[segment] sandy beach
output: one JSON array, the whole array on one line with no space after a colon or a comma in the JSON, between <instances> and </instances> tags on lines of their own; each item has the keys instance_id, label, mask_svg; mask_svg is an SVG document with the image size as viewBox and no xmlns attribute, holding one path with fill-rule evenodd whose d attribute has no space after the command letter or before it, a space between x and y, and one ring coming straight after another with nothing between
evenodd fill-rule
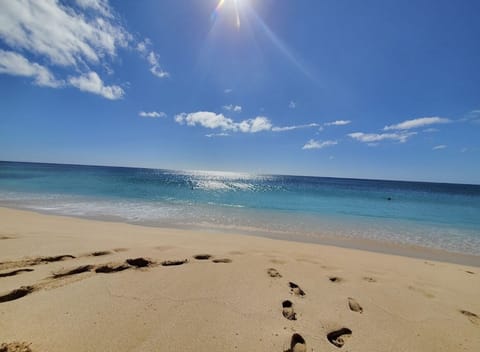
<instances>
[{"instance_id":1,"label":"sandy beach","mask_svg":"<svg viewBox=\"0 0 480 352\"><path fill-rule=\"evenodd\" d=\"M251 236L149 227L38 214L31 212L0 208L0 342L2 351L277 351L480 351L480 269L476 267L322 245L275 240Z\"/></svg>"}]
</instances>

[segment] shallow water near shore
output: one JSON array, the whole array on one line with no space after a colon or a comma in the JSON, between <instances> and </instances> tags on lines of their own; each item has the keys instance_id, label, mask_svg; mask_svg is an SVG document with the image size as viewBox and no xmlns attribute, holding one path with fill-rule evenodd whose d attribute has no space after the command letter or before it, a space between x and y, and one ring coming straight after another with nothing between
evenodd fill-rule
<instances>
[{"instance_id":1,"label":"shallow water near shore","mask_svg":"<svg viewBox=\"0 0 480 352\"><path fill-rule=\"evenodd\" d=\"M5 162L0 162L0 205L21 208L62 215L118 220L132 223L165 227L188 227L245 229L272 237L295 239L320 243L322 238L368 240L423 247L480 256L480 185L470 185L393 181L271 175L257 175L234 173L199 171L179 171L152 169Z\"/></svg>"}]
</instances>

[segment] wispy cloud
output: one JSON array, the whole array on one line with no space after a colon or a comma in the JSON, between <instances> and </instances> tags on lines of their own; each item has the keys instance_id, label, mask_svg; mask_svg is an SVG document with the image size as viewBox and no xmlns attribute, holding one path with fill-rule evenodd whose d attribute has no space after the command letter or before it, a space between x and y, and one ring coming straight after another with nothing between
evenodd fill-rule
<instances>
[{"instance_id":1,"label":"wispy cloud","mask_svg":"<svg viewBox=\"0 0 480 352\"><path fill-rule=\"evenodd\" d=\"M350 124L352 122L349 120L335 120L337 121L328 122L323 125L327 126L341 126Z\"/></svg>"},{"instance_id":2,"label":"wispy cloud","mask_svg":"<svg viewBox=\"0 0 480 352\"><path fill-rule=\"evenodd\" d=\"M143 117L156 118L163 117L167 117L167 114L163 112L152 111L150 112L140 111L139 114L139 116Z\"/></svg>"},{"instance_id":3,"label":"wispy cloud","mask_svg":"<svg viewBox=\"0 0 480 352\"><path fill-rule=\"evenodd\" d=\"M205 136L209 138L218 137L226 137L231 135L229 133L225 133L223 132L221 133L216 133L206 134Z\"/></svg>"},{"instance_id":4,"label":"wispy cloud","mask_svg":"<svg viewBox=\"0 0 480 352\"><path fill-rule=\"evenodd\" d=\"M480 124L480 110L473 110L469 112L464 116L464 117L459 120L465 122L470 122L478 124Z\"/></svg>"},{"instance_id":5,"label":"wispy cloud","mask_svg":"<svg viewBox=\"0 0 480 352\"><path fill-rule=\"evenodd\" d=\"M164 78L169 77L170 74L162 69L159 62L159 55L151 51L147 56L147 61L149 62L150 66L150 72L154 75L159 78Z\"/></svg>"},{"instance_id":6,"label":"wispy cloud","mask_svg":"<svg viewBox=\"0 0 480 352\"><path fill-rule=\"evenodd\" d=\"M169 73L167 71L163 70L160 64L159 55L152 50L152 41L148 38L146 38L142 41L138 42L136 46L136 50L146 59L150 66L150 72L154 75L159 78L165 78L169 77Z\"/></svg>"},{"instance_id":7,"label":"wispy cloud","mask_svg":"<svg viewBox=\"0 0 480 352\"><path fill-rule=\"evenodd\" d=\"M98 94L108 99L118 99L124 95L123 89L115 85L105 85L99 75L101 69L108 74L114 73L109 63L115 61L119 50L129 48L132 44L149 62L152 73L159 77L165 77L169 74L160 68L158 55L152 50L147 51L152 42L138 43L124 27L122 21L109 5L108 0L79 0L67 2L56 0L22 0L20 1L2 1L0 15L0 39L11 51L2 51L2 68L1 73L28 77L32 77L34 84L39 86L58 87L69 85L91 93ZM58 80L54 75L77 76ZM36 62L31 62L33 56ZM98 66L94 70L91 66ZM60 71L53 70L60 67Z\"/></svg>"},{"instance_id":8,"label":"wispy cloud","mask_svg":"<svg viewBox=\"0 0 480 352\"><path fill-rule=\"evenodd\" d=\"M91 71L91 72L75 77L69 77L69 83L73 86L83 91L92 93L100 95L108 99L113 100L121 99L124 95L124 90L120 86L114 85L109 86L105 86L103 82L96 72Z\"/></svg>"},{"instance_id":9,"label":"wispy cloud","mask_svg":"<svg viewBox=\"0 0 480 352\"><path fill-rule=\"evenodd\" d=\"M49 69L39 64L31 62L21 55L11 51L5 51L0 49L0 73L17 76L32 77L35 85L55 88L63 86L64 82L56 79Z\"/></svg>"},{"instance_id":10,"label":"wispy cloud","mask_svg":"<svg viewBox=\"0 0 480 352\"><path fill-rule=\"evenodd\" d=\"M228 88L226 89L224 89L224 93L227 94L231 93L233 90L234 89Z\"/></svg>"},{"instance_id":11,"label":"wispy cloud","mask_svg":"<svg viewBox=\"0 0 480 352\"><path fill-rule=\"evenodd\" d=\"M450 122L449 118L435 117L423 117L418 119L407 120L400 123L384 127L384 131L391 130L407 130L426 126L436 124L441 124Z\"/></svg>"},{"instance_id":12,"label":"wispy cloud","mask_svg":"<svg viewBox=\"0 0 480 352\"><path fill-rule=\"evenodd\" d=\"M381 134L371 133L355 132L348 134L348 136L358 141L366 143L373 143L385 140L393 140L402 143L406 142L409 138L418 133L414 132L409 132L387 133L379 133Z\"/></svg>"},{"instance_id":13,"label":"wispy cloud","mask_svg":"<svg viewBox=\"0 0 480 352\"><path fill-rule=\"evenodd\" d=\"M294 130L299 129L311 128L316 127L320 127L320 125L316 123L309 123L311 124L296 125L288 126L276 127L272 127L272 131L275 132L281 132Z\"/></svg>"},{"instance_id":14,"label":"wispy cloud","mask_svg":"<svg viewBox=\"0 0 480 352\"><path fill-rule=\"evenodd\" d=\"M301 148L304 150L316 149L320 149L338 144L338 142L336 141L331 140L323 141L319 141L312 139L311 139Z\"/></svg>"},{"instance_id":15,"label":"wispy cloud","mask_svg":"<svg viewBox=\"0 0 480 352\"><path fill-rule=\"evenodd\" d=\"M236 122L232 119L224 116L225 115L206 111L198 111L200 112L188 113L182 113L175 116L174 120L180 124L185 124L189 126L194 126L199 125L206 128L215 129L220 129L224 131L228 131L248 133L254 133L271 130L272 126L270 120L266 117L259 116L254 118Z\"/></svg>"},{"instance_id":16,"label":"wispy cloud","mask_svg":"<svg viewBox=\"0 0 480 352\"><path fill-rule=\"evenodd\" d=\"M292 101L290 101L288 107L291 109L295 109L296 107L296 102Z\"/></svg>"},{"instance_id":17,"label":"wispy cloud","mask_svg":"<svg viewBox=\"0 0 480 352\"><path fill-rule=\"evenodd\" d=\"M223 108L224 109L228 111L239 112L243 111L242 110L242 107L238 105L234 105L230 104L231 105L224 105Z\"/></svg>"},{"instance_id":18,"label":"wispy cloud","mask_svg":"<svg viewBox=\"0 0 480 352\"><path fill-rule=\"evenodd\" d=\"M85 63L98 63L106 56L115 56L118 48L127 46L131 36L122 26L115 21L98 13L93 16L87 16L73 7L69 7L54 0L37 1L33 0L25 0L23 1L2 1L2 10L0 14L0 37L11 47L24 50L49 59L52 63L63 66L73 66L78 67ZM94 2L80 1L81 8L95 8ZM103 6L108 6L106 2L95 2ZM91 6L86 5L91 2Z\"/></svg>"},{"instance_id":19,"label":"wispy cloud","mask_svg":"<svg viewBox=\"0 0 480 352\"><path fill-rule=\"evenodd\" d=\"M113 17L112 12L109 5L107 0L76 0L77 4L84 9L90 9L94 11L96 11L100 13L104 16L109 18Z\"/></svg>"},{"instance_id":20,"label":"wispy cloud","mask_svg":"<svg viewBox=\"0 0 480 352\"><path fill-rule=\"evenodd\" d=\"M433 150L437 150L446 149L447 147L447 145L439 145L435 146L431 149Z\"/></svg>"}]
</instances>

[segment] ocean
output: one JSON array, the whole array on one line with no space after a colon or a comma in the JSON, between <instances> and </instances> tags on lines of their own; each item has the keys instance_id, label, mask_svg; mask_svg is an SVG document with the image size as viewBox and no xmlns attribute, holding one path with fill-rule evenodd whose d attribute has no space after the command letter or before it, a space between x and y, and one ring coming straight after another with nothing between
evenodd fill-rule
<instances>
[{"instance_id":1,"label":"ocean","mask_svg":"<svg viewBox=\"0 0 480 352\"><path fill-rule=\"evenodd\" d=\"M209 229L226 231L233 230L264 236L322 243L327 239L352 240L366 240L436 249L465 254L480 255L480 185L474 185L296 176L199 171L179 171L156 169L11 162L0 162L0 206L12 207L54 214L121 221L152 226Z\"/></svg>"}]
</instances>

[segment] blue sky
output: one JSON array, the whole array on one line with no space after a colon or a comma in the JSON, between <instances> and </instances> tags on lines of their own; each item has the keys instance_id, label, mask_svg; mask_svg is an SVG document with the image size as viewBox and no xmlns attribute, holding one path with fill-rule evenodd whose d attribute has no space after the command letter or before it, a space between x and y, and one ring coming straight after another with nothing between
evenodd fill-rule
<instances>
[{"instance_id":1,"label":"blue sky","mask_svg":"<svg viewBox=\"0 0 480 352\"><path fill-rule=\"evenodd\" d=\"M0 0L0 160L30 161L270 173L480 183L480 20L480 1L347 1L201 0L127 1L85 0L68 1Z\"/></svg>"}]
</instances>

